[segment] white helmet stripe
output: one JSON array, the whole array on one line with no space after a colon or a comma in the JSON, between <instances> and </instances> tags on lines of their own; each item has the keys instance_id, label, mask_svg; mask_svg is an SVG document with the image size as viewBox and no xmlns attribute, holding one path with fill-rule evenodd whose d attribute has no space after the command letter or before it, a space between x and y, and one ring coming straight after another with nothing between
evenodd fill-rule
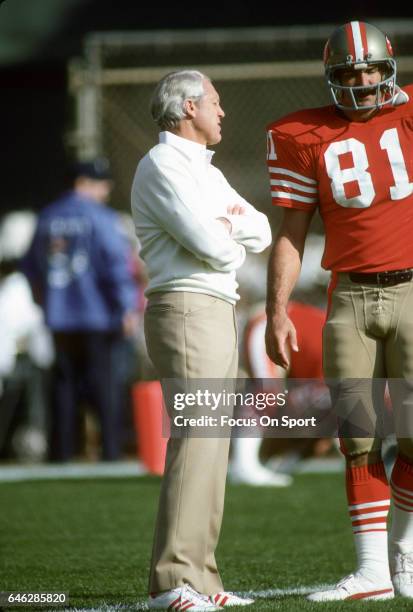
<instances>
[{"instance_id":1,"label":"white helmet stripe","mask_svg":"<svg viewBox=\"0 0 413 612\"><path fill-rule=\"evenodd\" d=\"M360 22L358 21L352 21L351 26L354 44L355 50L355 60L356 62L364 60L365 53L367 53L367 49L363 49L362 34L361 35Z\"/></svg>"}]
</instances>

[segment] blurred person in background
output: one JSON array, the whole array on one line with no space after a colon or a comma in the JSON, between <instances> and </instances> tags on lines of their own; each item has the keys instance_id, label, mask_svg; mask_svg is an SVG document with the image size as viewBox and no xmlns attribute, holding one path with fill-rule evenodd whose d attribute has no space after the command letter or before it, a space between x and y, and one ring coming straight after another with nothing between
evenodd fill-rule
<instances>
[{"instance_id":1,"label":"blurred person in background","mask_svg":"<svg viewBox=\"0 0 413 612\"><path fill-rule=\"evenodd\" d=\"M245 330L243 342L246 372L250 378L265 381L269 379L279 379L279 385L270 386L273 393L275 389L281 392L288 388L288 407L289 413L321 415L321 411L331 408L327 389L322 381L322 330L325 319L325 311L315 306L295 300L289 302L288 313L296 328L300 344L300 352L291 354L290 367L286 370L275 365L267 357L265 347L265 331L266 323L265 304L261 303L251 310ZM289 474L295 470L299 461L311 455L321 456L331 448L333 440L312 438L279 438L271 436L271 430L267 428L265 440L256 431L256 435L234 437L232 441L232 459L230 473L232 483L280 487L291 485L292 479ZM279 416L277 410L267 408L265 414L275 417Z\"/></svg>"},{"instance_id":2,"label":"blurred person in background","mask_svg":"<svg viewBox=\"0 0 413 612\"><path fill-rule=\"evenodd\" d=\"M324 243L323 237L311 233L308 238L308 244L304 255L300 277L294 292L293 300L289 304L289 316L295 325L300 342L300 353L290 353L290 367L286 370L273 363L266 354L265 343L266 314L264 296L256 284L257 278L265 282L265 271L261 274L254 265L249 276L248 266L244 266L240 279L241 288L246 289L259 300L249 310L242 338L243 365L249 378L265 380L275 378L283 381L282 389L289 388L288 407L301 411L317 404L319 409L331 407L322 381L322 328L325 321L324 294L329 274L320 268L320 264ZM232 441L232 459L230 472L231 482L259 486L268 486L281 487L289 485L293 480L287 473L293 471L301 459L312 454L319 455L324 454L332 446L332 440L309 438L299 438L279 439L270 437L263 439L256 431L256 436L242 437L234 437ZM260 458L260 454L269 460L265 466ZM277 457L270 459L275 452Z\"/></svg>"},{"instance_id":3,"label":"blurred person in background","mask_svg":"<svg viewBox=\"0 0 413 612\"><path fill-rule=\"evenodd\" d=\"M136 290L135 304L136 312L136 326L133 334L122 334L119 338L116 351L117 355L113 367L117 367L122 396L122 403L124 407L122 445L126 454L136 457L136 432L133 417L134 412L133 397L133 386L147 375L146 363L150 360L147 355L143 329L143 319L146 300L144 293L147 281L145 264L139 256L140 244L136 235L134 222L130 213L123 211L116 211L118 216L120 229L128 243L128 265Z\"/></svg>"},{"instance_id":4,"label":"blurred person in background","mask_svg":"<svg viewBox=\"0 0 413 612\"><path fill-rule=\"evenodd\" d=\"M79 401L84 399L96 410L100 425L102 459L117 460L121 455L123 375L118 365L119 342L122 337L134 335L136 327L136 288L129 266L129 249L126 237L120 228L118 215L106 205L112 189L112 182L107 159L98 158L73 164L71 175L72 188L41 211L32 243L24 262L24 269L32 286L35 298L44 310L47 324L53 334L56 356L55 370L53 379L52 446L51 458L58 461L68 461L76 456L78 445Z\"/></svg>"},{"instance_id":5,"label":"blurred person in background","mask_svg":"<svg viewBox=\"0 0 413 612\"><path fill-rule=\"evenodd\" d=\"M7 458L12 457L29 461L38 461L46 458L48 435L48 372L53 360L53 347L50 333L45 325L42 309L34 301L28 281L19 269L21 257L25 254L32 238L36 223L36 215L29 211L15 211L4 216L0 224L0 421L0 456Z\"/></svg>"}]
</instances>

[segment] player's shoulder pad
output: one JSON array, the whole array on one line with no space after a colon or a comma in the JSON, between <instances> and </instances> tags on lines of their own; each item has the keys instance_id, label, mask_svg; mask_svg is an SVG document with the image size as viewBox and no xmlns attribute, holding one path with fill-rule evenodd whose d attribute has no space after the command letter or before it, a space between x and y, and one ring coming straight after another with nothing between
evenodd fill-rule
<instances>
[{"instance_id":1,"label":"player's shoulder pad","mask_svg":"<svg viewBox=\"0 0 413 612\"><path fill-rule=\"evenodd\" d=\"M275 131L286 134L296 135L303 131L303 129L307 130L319 127L328 123L330 118L334 118L335 114L333 105L329 105L323 107L313 108L296 111L281 118L271 123L267 127L267 131Z\"/></svg>"},{"instance_id":2,"label":"player's shoulder pad","mask_svg":"<svg viewBox=\"0 0 413 612\"><path fill-rule=\"evenodd\" d=\"M400 106L405 104L410 103L410 106L413 105L413 84L412 84L403 87L403 88L396 86L396 91L395 96L393 102L393 106Z\"/></svg>"},{"instance_id":3,"label":"player's shoulder pad","mask_svg":"<svg viewBox=\"0 0 413 612\"><path fill-rule=\"evenodd\" d=\"M319 143L327 138L331 131L337 129L339 120L333 104L327 106L303 110L292 113L272 123L267 126L268 131L275 133L278 139L293 140L298 144L306 145Z\"/></svg>"}]
</instances>

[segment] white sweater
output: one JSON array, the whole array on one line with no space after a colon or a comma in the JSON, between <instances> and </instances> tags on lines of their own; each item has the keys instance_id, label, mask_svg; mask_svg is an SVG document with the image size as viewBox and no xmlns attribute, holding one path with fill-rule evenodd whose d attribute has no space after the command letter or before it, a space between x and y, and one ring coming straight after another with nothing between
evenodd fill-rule
<instances>
[{"instance_id":1,"label":"white sweater","mask_svg":"<svg viewBox=\"0 0 413 612\"><path fill-rule=\"evenodd\" d=\"M210 294L234 303L239 299L235 272L244 262L246 251L257 252L264 250L271 242L271 230L266 216L259 212L233 189L220 171L210 163L213 153L200 144L177 136L170 132L160 132L160 143L151 149L138 165L132 188L132 210L137 235L141 243L141 256L147 265L149 280L146 295L156 292L175 291L185 291ZM228 215L227 206L239 203L245 208L245 215ZM232 224L231 235L217 217L226 217Z\"/></svg>"}]
</instances>

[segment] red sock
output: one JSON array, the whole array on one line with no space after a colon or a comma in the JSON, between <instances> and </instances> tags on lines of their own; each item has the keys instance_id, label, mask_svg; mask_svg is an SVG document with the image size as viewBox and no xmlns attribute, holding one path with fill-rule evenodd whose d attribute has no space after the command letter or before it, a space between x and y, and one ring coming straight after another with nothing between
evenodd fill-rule
<instances>
[{"instance_id":1,"label":"red sock","mask_svg":"<svg viewBox=\"0 0 413 612\"><path fill-rule=\"evenodd\" d=\"M348 467L346 474L346 485L349 510L351 519L358 562L357 572L370 580L372 584L390 584L388 556L387 527L387 517L390 505L390 493L383 462L359 467Z\"/></svg>"},{"instance_id":2,"label":"red sock","mask_svg":"<svg viewBox=\"0 0 413 612\"><path fill-rule=\"evenodd\" d=\"M387 516L390 505L390 492L383 462L378 463L357 467L348 467L346 471L346 488L349 507L349 511L352 522L353 532L357 533L369 531L387 531Z\"/></svg>"}]
</instances>

